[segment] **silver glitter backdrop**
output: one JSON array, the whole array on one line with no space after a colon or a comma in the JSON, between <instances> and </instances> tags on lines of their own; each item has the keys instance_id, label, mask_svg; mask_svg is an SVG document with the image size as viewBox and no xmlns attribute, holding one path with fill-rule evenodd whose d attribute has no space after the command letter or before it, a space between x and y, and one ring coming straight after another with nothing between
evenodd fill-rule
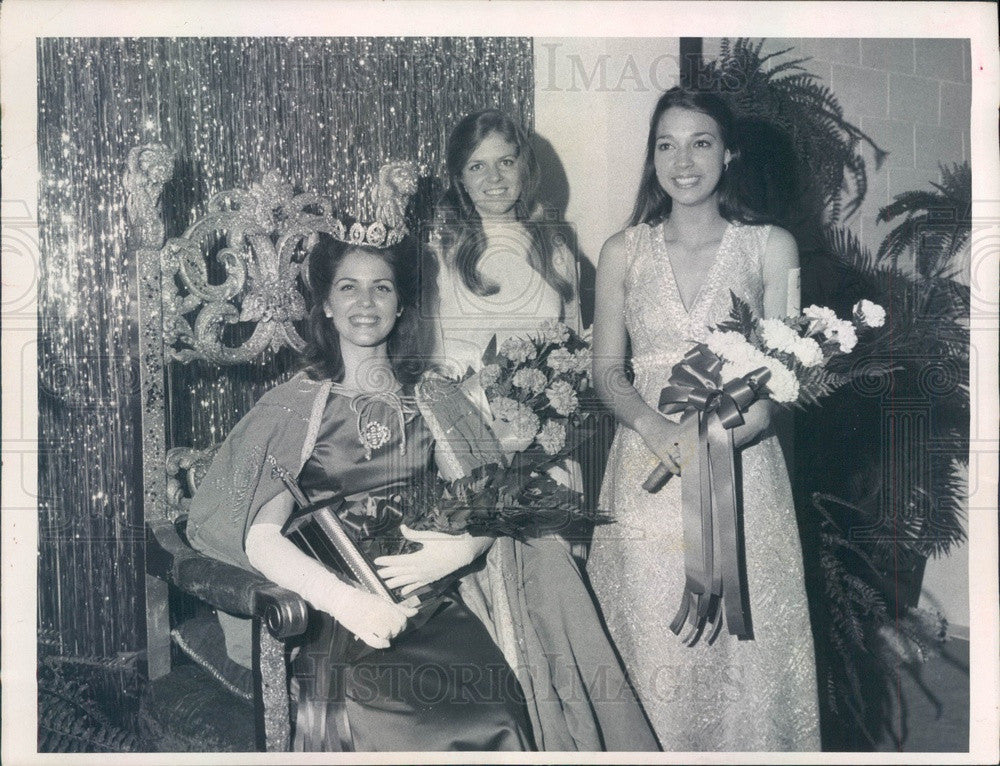
<instances>
[{"instance_id":1,"label":"silver glitter backdrop","mask_svg":"<svg viewBox=\"0 0 1000 766\"><path fill-rule=\"evenodd\" d=\"M423 176L440 176L446 134L465 112L498 106L532 127L533 85L531 42L526 39L444 38L268 38L96 39L61 38L38 41L39 209L42 268L39 296L39 627L43 644L56 653L120 666L141 649L144 630L141 466L135 325L135 265L127 246L123 176L130 147L160 141L178 152L178 162L163 194L167 236L177 236L202 212L211 193L256 182L269 169L278 169L295 187L330 197L336 210L371 217L370 181L382 162L391 158L416 160ZM209 368L186 368L170 388L185 395L175 402L175 441L209 442L225 434L261 390L285 375L285 360L275 358L242 372L249 385L234 388Z\"/></svg>"}]
</instances>

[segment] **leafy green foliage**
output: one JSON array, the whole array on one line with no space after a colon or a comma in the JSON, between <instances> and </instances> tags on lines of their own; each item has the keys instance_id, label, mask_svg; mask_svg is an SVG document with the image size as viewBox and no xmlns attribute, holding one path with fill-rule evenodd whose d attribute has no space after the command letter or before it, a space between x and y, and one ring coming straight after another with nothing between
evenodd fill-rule
<instances>
[{"instance_id":1,"label":"leafy green foliage","mask_svg":"<svg viewBox=\"0 0 1000 766\"><path fill-rule=\"evenodd\" d=\"M95 701L95 691L87 681L73 677L43 661L39 668L38 685L38 752L63 753L67 752L94 753L140 752L144 749L137 737L113 724Z\"/></svg>"},{"instance_id":2,"label":"leafy green foliage","mask_svg":"<svg viewBox=\"0 0 1000 766\"><path fill-rule=\"evenodd\" d=\"M859 208L869 185L863 149L871 149L877 171L886 155L864 132L847 122L834 92L806 70L807 57L775 62L793 49L762 55L763 41L723 40L720 58L709 67L710 86L729 94L739 117L768 126L745 147L746 161L769 181L761 187L773 219L797 237L803 269L803 302L832 307L840 316L862 297L882 305L888 314L885 327L862 338L842 367L830 366L830 382L815 381L826 394L821 405L796 416L795 477L824 705L824 748L854 750L872 748L887 735L899 746L905 739L905 701L898 696L898 673L912 672L944 636L944 620L911 609L916 597L901 586L911 570L918 572L926 555L943 555L964 539L969 405L968 346L969 288L956 272L970 235L971 174L967 163L941 169L941 179L929 189L903 193L879 212L879 222L899 221L873 256L841 223ZM902 256L912 252L914 269L901 269ZM908 429L888 437L900 416ZM789 170L796 183L782 185L781 173ZM787 152L794 156L776 163L775 157Z\"/></svg>"},{"instance_id":3,"label":"leafy green foliage","mask_svg":"<svg viewBox=\"0 0 1000 766\"><path fill-rule=\"evenodd\" d=\"M967 244L971 231L971 169L968 162L941 167L941 183L929 182L936 191L911 191L896 195L894 202L880 210L878 221L889 222L904 214L904 220L886 236L878 251L878 261L888 260L895 268L901 255L908 250L916 252L915 267L918 274L925 279L954 276L952 272L955 257Z\"/></svg>"},{"instance_id":4,"label":"leafy green foliage","mask_svg":"<svg viewBox=\"0 0 1000 766\"><path fill-rule=\"evenodd\" d=\"M795 355L768 347L760 332L758 319L749 305L730 290L732 305L729 319L719 324L718 329L741 334L758 350L776 359L794 373L799 382L798 400L789 405L799 409L820 404L821 400L831 395L858 375L858 371L837 371L836 367L843 367L843 360L849 356L840 352L837 343L819 336L814 338L819 343L824 355L824 363L810 367L804 366ZM785 317L782 321L802 337L809 334L811 320L804 316L794 317ZM869 376L890 374L888 366L875 364L865 367L865 374ZM860 328L862 338L869 333L870 328Z\"/></svg>"},{"instance_id":5,"label":"leafy green foliage","mask_svg":"<svg viewBox=\"0 0 1000 766\"><path fill-rule=\"evenodd\" d=\"M964 538L965 470L969 409L968 370L969 287L953 279L955 257L968 234L949 229L947 243L936 237L910 237L915 228L908 218L874 257L848 229L828 228L823 241L834 265L830 295L814 296L847 305L863 296L883 305L887 314L886 326L859 341L853 366L845 372L852 382L797 422L796 469L799 494L812 497L807 506L817 513L820 505L837 513L822 515L818 552L823 592L822 605L813 614L828 653L823 664L828 693L827 708L838 720L838 746L850 749L873 745L884 735L899 745L905 740L905 700L900 698L897 681L900 671L917 676L917 667L939 641L943 623L913 610L915 599L905 581L921 571L925 557L944 555ZM927 198L901 194L895 207L880 214L887 221ZM899 247L916 247L917 271L903 271L898 264Z\"/></svg>"},{"instance_id":6,"label":"leafy green foliage","mask_svg":"<svg viewBox=\"0 0 1000 766\"><path fill-rule=\"evenodd\" d=\"M745 120L760 120L776 128L790 140L797 166L798 189L788 188L786 198L789 210L775 212L783 224L792 229L801 229L791 218L834 224L852 215L859 207L867 190L867 168L861 149L864 144L873 150L877 170L887 155L868 135L845 119L843 110L835 94L814 75L803 69L808 57L777 63L776 59L793 49L762 55L763 39L755 42L739 37L733 42L724 38L719 58L710 64L702 79L711 87L728 94L737 114ZM774 172L773 141L763 146L749 140L744 150L749 155L745 159L766 175ZM782 221L782 212L791 217Z\"/></svg>"}]
</instances>

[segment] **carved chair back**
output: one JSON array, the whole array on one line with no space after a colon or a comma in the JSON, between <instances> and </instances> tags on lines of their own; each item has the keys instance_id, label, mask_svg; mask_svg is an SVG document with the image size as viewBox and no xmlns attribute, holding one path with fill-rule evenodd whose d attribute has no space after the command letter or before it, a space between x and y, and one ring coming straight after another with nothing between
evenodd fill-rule
<instances>
[{"instance_id":1,"label":"carved chair back","mask_svg":"<svg viewBox=\"0 0 1000 766\"><path fill-rule=\"evenodd\" d=\"M332 216L331 202L312 193L299 194L274 171L248 189L225 190L209 198L205 212L180 235L166 239L160 196L174 169L175 155L163 144L146 144L129 152L125 182L131 243L137 271L144 519L150 541L184 519L192 496L222 438L265 389L293 374L295 355L305 344L295 324L306 318L308 301L302 266L318 232L336 232L341 224ZM268 750L287 748L288 724L283 652L280 642L272 639L256 620L254 632L256 687L271 702L255 703ZM151 681L166 675L171 670L171 606L169 578L147 575L146 597L148 674ZM220 391L230 412L205 417ZM258 666L266 661L274 666L269 689L268 674ZM274 634L281 615L268 626Z\"/></svg>"}]
</instances>

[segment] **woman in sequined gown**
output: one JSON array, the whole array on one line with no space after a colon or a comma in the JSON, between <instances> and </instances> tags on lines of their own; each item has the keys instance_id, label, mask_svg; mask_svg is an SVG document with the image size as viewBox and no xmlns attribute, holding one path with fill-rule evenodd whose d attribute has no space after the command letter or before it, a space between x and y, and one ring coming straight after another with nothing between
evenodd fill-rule
<instances>
[{"instance_id":1,"label":"woman in sequined gown","mask_svg":"<svg viewBox=\"0 0 1000 766\"><path fill-rule=\"evenodd\" d=\"M662 416L654 407L675 363L716 324L729 316L730 290L747 302L759 316L781 316L798 309L797 250L791 235L775 226L753 225L754 215L735 198L730 177L740 170L731 114L720 97L672 89L661 97L651 119L644 173L631 225L604 245L599 262L594 340L595 385L620 422L602 489L601 507L613 511L616 523L597 528L587 570L611 634L665 751L800 751L820 749L814 652L805 591L801 550L788 474L771 421L773 405L765 400L752 404L736 434L738 476L742 475L742 517L752 640L739 640L723 628L713 645L704 639L689 647L668 629L685 589L685 566L681 504L682 474L651 495L641 485L656 463L682 467L693 446L685 443L675 417ZM629 383L624 365L629 344L635 381Z\"/></svg>"}]
</instances>

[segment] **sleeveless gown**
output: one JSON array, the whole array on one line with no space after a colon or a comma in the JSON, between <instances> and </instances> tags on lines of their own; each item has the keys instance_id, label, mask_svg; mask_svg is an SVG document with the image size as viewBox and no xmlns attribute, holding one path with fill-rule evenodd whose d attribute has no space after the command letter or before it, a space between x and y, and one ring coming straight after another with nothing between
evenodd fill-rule
<instances>
[{"instance_id":1,"label":"sleeveless gown","mask_svg":"<svg viewBox=\"0 0 1000 766\"><path fill-rule=\"evenodd\" d=\"M397 637L388 649L372 651L352 662L333 662L329 659L354 650L353 638L334 629L331 616L313 611L306 642L292 665L298 689L295 750L326 751L520 751L534 749L522 692L515 676L482 623L465 607L455 590L426 623ZM374 417L392 433L389 443L367 455L359 439L356 413L352 408L352 398L334 390L328 398L314 449L299 475L299 484L314 504L339 494L356 499L385 490L430 469L433 441L421 417L411 417L405 425L405 452L401 447L398 411L381 402L375 402Z\"/></svg>"},{"instance_id":2,"label":"sleeveless gown","mask_svg":"<svg viewBox=\"0 0 1000 766\"><path fill-rule=\"evenodd\" d=\"M737 472L742 462L744 541L753 640L738 640L724 628L712 646L704 638L691 648L668 629L680 603L684 585L684 557L681 509L681 477L673 477L658 493L649 494L640 486L657 461L636 432L620 426L613 444L601 495L601 507L612 511L616 523L596 528L587 570L609 629L664 751L807 751L820 749L815 663L804 581L801 549L788 474L777 438L769 434L737 454ZM646 402L654 407L672 368L695 343L706 338L708 329L729 316L731 289L762 316L763 309L762 258L771 227L729 224L705 282L689 308L684 307L672 272L661 228L641 224L626 231L626 242L630 260L625 285L625 320L632 346L635 387Z\"/></svg>"}]
</instances>

